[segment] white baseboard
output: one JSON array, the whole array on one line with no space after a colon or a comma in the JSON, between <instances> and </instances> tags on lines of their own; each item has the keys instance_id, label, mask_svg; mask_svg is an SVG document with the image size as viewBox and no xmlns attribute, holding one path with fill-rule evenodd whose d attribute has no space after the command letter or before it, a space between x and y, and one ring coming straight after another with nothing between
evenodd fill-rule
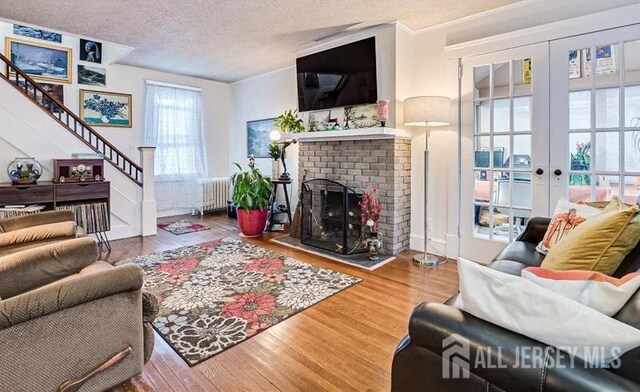
<instances>
[{"instance_id":1,"label":"white baseboard","mask_svg":"<svg viewBox=\"0 0 640 392\"><path fill-rule=\"evenodd\" d=\"M429 238L427 252L433 254L440 256L444 256L446 252L447 246L446 241L441 239ZM421 235L416 235L412 234L410 237L410 249L423 252L424 250L424 237Z\"/></svg>"}]
</instances>

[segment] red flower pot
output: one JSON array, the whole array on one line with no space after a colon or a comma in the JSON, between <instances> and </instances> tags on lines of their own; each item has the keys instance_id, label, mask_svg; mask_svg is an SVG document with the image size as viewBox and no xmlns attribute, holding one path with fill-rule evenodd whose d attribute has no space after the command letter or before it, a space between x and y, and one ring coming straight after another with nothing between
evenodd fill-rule
<instances>
[{"instance_id":1,"label":"red flower pot","mask_svg":"<svg viewBox=\"0 0 640 392\"><path fill-rule=\"evenodd\" d=\"M242 208L238 208L237 211L238 224L242 233L243 234L248 237L255 237L261 235L265 228L267 220L268 214L268 209L262 210L255 209L248 212Z\"/></svg>"}]
</instances>

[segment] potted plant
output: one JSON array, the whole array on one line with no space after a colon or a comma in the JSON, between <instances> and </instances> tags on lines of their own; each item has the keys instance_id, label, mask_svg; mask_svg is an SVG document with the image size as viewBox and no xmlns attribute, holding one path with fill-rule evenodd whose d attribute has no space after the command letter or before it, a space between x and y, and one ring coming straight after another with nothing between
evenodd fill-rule
<instances>
[{"instance_id":1,"label":"potted plant","mask_svg":"<svg viewBox=\"0 0 640 392\"><path fill-rule=\"evenodd\" d=\"M250 164L247 171L243 171L242 167L239 164L235 163L239 170L230 178L234 188L233 201L237 207L237 218L241 233L248 237L252 237L259 236L265 228L268 215L268 208L273 195L273 191L272 184L269 177L263 176L261 172L254 165Z\"/></svg>"},{"instance_id":2,"label":"potted plant","mask_svg":"<svg viewBox=\"0 0 640 392\"><path fill-rule=\"evenodd\" d=\"M276 143L272 143L269 147L269 155L272 159L272 178L277 179L280 175L280 166L278 160L282 157L282 152L280 146Z\"/></svg>"},{"instance_id":3,"label":"potted plant","mask_svg":"<svg viewBox=\"0 0 640 392\"><path fill-rule=\"evenodd\" d=\"M275 119L274 124L279 128L282 133L297 133L305 131L304 123L302 119L298 117L298 113L297 110L287 110L282 114Z\"/></svg>"}]
</instances>

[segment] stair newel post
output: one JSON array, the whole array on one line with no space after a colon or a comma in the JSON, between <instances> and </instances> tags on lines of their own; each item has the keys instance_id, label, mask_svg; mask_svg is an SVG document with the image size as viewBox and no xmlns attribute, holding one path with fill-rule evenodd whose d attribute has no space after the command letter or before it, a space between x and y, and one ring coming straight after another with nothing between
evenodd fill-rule
<instances>
[{"instance_id":1,"label":"stair newel post","mask_svg":"<svg viewBox=\"0 0 640 392\"><path fill-rule=\"evenodd\" d=\"M141 227L143 236L157 235L157 205L155 197L154 166L154 157L155 147L139 147L141 167L143 168L142 177Z\"/></svg>"}]
</instances>

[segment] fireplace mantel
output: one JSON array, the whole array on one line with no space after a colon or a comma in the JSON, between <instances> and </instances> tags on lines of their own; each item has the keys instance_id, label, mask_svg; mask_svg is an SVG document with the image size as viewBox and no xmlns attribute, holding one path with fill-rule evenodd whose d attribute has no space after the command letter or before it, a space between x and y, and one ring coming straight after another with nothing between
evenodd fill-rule
<instances>
[{"instance_id":1,"label":"fireplace mantel","mask_svg":"<svg viewBox=\"0 0 640 392\"><path fill-rule=\"evenodd\" d=\"M308 142L331 141L362 140L387 139L411 139L411 133L405 130L401 129L382 127L374 127L370 128L365 128L344 130L332 131L303 132L301 133L288 133L283 135L283 139L295 139L302 143Z\"/></svg>"}]
</instances>

